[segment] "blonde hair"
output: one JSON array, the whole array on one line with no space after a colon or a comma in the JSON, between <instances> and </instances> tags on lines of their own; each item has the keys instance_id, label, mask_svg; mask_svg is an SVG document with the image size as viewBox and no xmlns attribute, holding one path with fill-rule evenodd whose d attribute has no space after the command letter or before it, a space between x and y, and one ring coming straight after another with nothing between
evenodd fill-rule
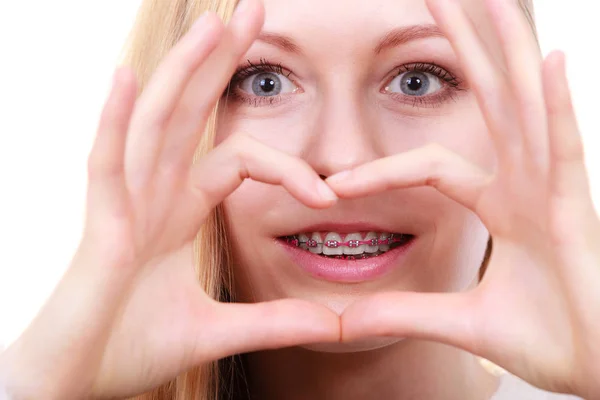
<instances>
[{"instance_id":1,"label":"blonde hair","mask_svg":"<svg viewBox=\"0 0 600 400\"><path fill-rule=\"evenodd\" d=\"M125 44L121 63L132 67L138 80L138 96L142 93L157 67L169 51L189 29L195 20L206 10L215 11L226 23L230 20L238 0L143 0L130 34ZM240 387L238 381L244 378L239 375L238 360L234 357L225 359L196 367L182 374L172 381L145 394L132 398L138 400L219 400L236 397L236 392ZM198 233L194 243L195 263L199 282L209 296L220 301L232 301L231 257L222 207L217 207ZM212 149L216 130L217 105L209 120L195 155L194 161ZM518 0L532 26L534 27L531 0ZM484 268L491 250L491 240L489 245Z\"/></svg>"},{"instance_id":2,"label":"blonde hair","mask_svg":"<svg viewBox=\"0 0 600 400\"><path fill-rule=\"evenodd\" d=\"M121 63L132 68L138 80L138 96L142 93L159 64L171 49L189 29L195 20L206 10L214 11L226 22L230 20L238 0L144 0L141 5L131 32L125 45ZM229 249L225 228L222 207L217 207L200 230L194 242L194 250L196 270L199 282L208 295L220 301L230 301L231 283ZM138 400L216 400L223 397L221 387L226 387L222 379L234 365L234 358L229 358L221 361L195 367L168 383L146 394L134 398ZM216 107L209 120L196 152L194 161L212 149L216 130Z\"/></svg>"}]
</instances>

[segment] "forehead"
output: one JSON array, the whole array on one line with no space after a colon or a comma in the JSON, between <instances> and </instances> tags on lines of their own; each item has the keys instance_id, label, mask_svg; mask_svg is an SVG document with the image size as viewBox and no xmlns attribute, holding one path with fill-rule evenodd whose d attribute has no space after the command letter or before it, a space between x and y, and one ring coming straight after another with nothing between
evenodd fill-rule
<instances>
[{"instance_id":1,"label":"forehead","mask_svg":"<svg viewBox=\"0 0 600 400\"><path fill-rule=\"evenodd\" d=\"M266 13L263 31L284 35L293 39L303 47L307 46L316 50L332 52L337 48L354 48L373 45L384 35L394 29L407 26L436 24L423 0L263 0ZM483 4L484 0L459 0L463 5L479 36L487 45L488 49L497 49L499 44L494 36L492 28Z\"/></svg>"},{"instance_id":2,"label":"forehead","mask_svg":"<svg viewBox=\"0 0 600 400\"><path fill-rule=\"evenodd\" d=\"M356 33L358 29L365 34L365 31L389 29L401 25L409 24L432 23L433 21L426 7L424 0L264 0L266 13L265 30L281 32L282 31L302 30L306 31L319 29L322 33L334 33L338 35L344 33Z\"/></svg>"},{"instance_id":3,"label":"forehead","mask_svg":"<svg viewBox=\"0 0 600 400\"><path fill-rule=\"evenodd\" d=\"M269 29L282 29L286 27L293 28L287 24L293 22L306 29L327 26L344 27L356 33L356 29L366 29L378 26L384 29L406 24L432 23L433 20L428 11L424 0L263 0L266 11L266 21L265 26ZM460 0L471 17L475 22L483 17L482 0Z\"/></svg>"}]
</instances>

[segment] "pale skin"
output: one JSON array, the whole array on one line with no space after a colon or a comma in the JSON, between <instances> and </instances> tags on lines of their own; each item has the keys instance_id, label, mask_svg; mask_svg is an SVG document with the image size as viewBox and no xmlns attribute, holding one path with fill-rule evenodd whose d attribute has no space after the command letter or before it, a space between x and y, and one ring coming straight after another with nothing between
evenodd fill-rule
<instances>
[{"instance_id":1,"label":"pale skin","mask_svg":"<svg viewBox=\"0 0 600 400\"><path fill-rule=\"evenodd\" d=\"M600 225L590 197L582 147L566 81L563 53L554 52L543 61L520 11L506 1L462 2L448 0L368 2L374 18L364 18L359 2L341 12L334 2L285 1L285 11L278 0L247 0L227 28L211 13L178 43L157 70L144 94L136 101L136 78L128 68L120 68L100 121L96 141L90 155L86 229L73 261L50 299L24 334L0 358L0 382L17 398L120 397L140 393L165 382L195 365L240 352L285 348L281 350L255 353L249 359L251 388L262 398L437 398L487 399L498 383L483 373L468 352L485 357L538 387L592 399L600 397L600 317ZM224 200L229 220L244 213L238 198L244 196L252 208L264 206L252 198L271 196L274 213L285 208L298 218L328 213L339 217L377 200L379 212L402 223L403 212L390 206L399 201L426 224L419 233L427 239L427 226L436 226L440 233L431 237L430 263L410 273L397 272L378 282L363 285L354 297L343 287L333 295L332 287L301 278L273 260L246 260L236 288L242 301L272 301L254 304L217 304L195 284L191 246L195 235L212 208ZM355 105L378 87L376 66L364 64L370 44L392 27L424 22L437 24L448 40L436 45L465 76L469 88L452 105L462 118L454 121L449 108L419 110L372 100L377 107ZM254 42L261 29L285 34L320 56L295 57L294 69L312 72L297 81L302 88L277 113L230 103L225 111L232 121L218 132L219 146L191 167L192 157L208 115L240 62L267 50ZM494 251L484 280L476 287L477 257L451 251L452 240L474 242L472 252L481 255L489 232L494 239ZM305 120L315 112L308 103L329 111L314 119L318 139L293 129L293 118ZM258 245L279 229L266 214L264 226L248 232L233 229L232 235L254 234ZM301 25L310 22L316 32L325 27L340 34L338 43L312 37ZM349 48L343 37L359 18L363 28L356 48ZM376 347L382 344L376 337L396 337L377 350L353 353L350 346ZM337 355L290 346L317 344L325 351L346 351ZM451 266L434 276L431 269L445 256ZM466 19L467 13L477 26L490 28L475 32ZM285 143L268 135L288 131ZM235 249L238 259L251 251L243 246ZM347 140L345 153L335 149L341 138ZM418 208L424 204L438 207L426 214ZM319 174L329 176L324 187ZM277 271L258 269L280 265ZM252 226L252 218L239 226Z\"/></svg>"}]
</instances>

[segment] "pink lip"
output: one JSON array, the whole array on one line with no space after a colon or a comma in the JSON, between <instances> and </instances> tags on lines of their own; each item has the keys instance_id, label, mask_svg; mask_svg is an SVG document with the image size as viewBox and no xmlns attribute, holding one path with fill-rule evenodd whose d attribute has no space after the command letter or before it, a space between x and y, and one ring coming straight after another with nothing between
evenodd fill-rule
<instances>
[{"instance_id":1,"label":"pink lip","mask_svg":"<svg viewBox=\"0 0 600 400\"><path fill-rule=\"evenodd\" d=\"M398 227L387 227L384 225L378 225L371 223L356 222L352 223L321 222L321 223L311 225L296 229L288 233L279 234L278 236L292 235L305 232L336 232L341 234L345 233L362 232L367 232L371 231L376 232L405 233L412 233L404 230L399 231L393 229L398 229Z\"/></svg>"},{"instance_id":2,"label":"pink lip","mask_svg":"<svg viewBox=\"0 0 600 400\"><path fill-rule=\"evenodd\" d=\"M296 264L315 278L335 282L352 283L356 283L368 281L376 279L384 275L393 269L399 267L409 251L413 247L416 237L409 241L409 242L403 245L378 256L366 259L352 260L344 260L332 259L314 254L308 251L290 244L282 240L277 240L277 243L282 246L284 250ZM330 225L327 229L332 229Z\"/></svg>"}]
</instances>

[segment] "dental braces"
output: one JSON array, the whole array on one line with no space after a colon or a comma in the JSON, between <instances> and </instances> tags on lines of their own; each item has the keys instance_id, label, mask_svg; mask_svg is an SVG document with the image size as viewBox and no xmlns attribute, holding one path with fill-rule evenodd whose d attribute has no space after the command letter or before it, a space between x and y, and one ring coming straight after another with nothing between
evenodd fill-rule
<instances>
[{"instance_id":1,"label":"dental braces","mask_svg":"<svg viewBox=\"0 0 600 400\"><path fill-rule=\"evenodd\" d=\"M362 245L376 246L381 245L388 245L405 240L405 234L396 235L392 234L388 239L381 239L375 238L368 240L351 240L344 242L340 242L336 240L328 240L322 243L318 242L312 238L305 242L300 242L298 238L292 237L287 237L287 243L291 244L295 246L300 246L300 244L306 244L307 247L312 248L316 248L320 244L329 248L337 248L341 246L344 246L352 248L356 248Z\"/></svg>"},{"instance_id":2,"label":"dental braces","mask_svg":"<svg viewBox=\"0 0 600 400\"><path fill-rule=\"evenodd\" d=\"M331 257L330 255L330 258L332 258L340 260L352 260L365 259L379 256L379 254L374 254L362 253L364 254L354 255L338 255Z\"/></svg>"}]
</instances>

